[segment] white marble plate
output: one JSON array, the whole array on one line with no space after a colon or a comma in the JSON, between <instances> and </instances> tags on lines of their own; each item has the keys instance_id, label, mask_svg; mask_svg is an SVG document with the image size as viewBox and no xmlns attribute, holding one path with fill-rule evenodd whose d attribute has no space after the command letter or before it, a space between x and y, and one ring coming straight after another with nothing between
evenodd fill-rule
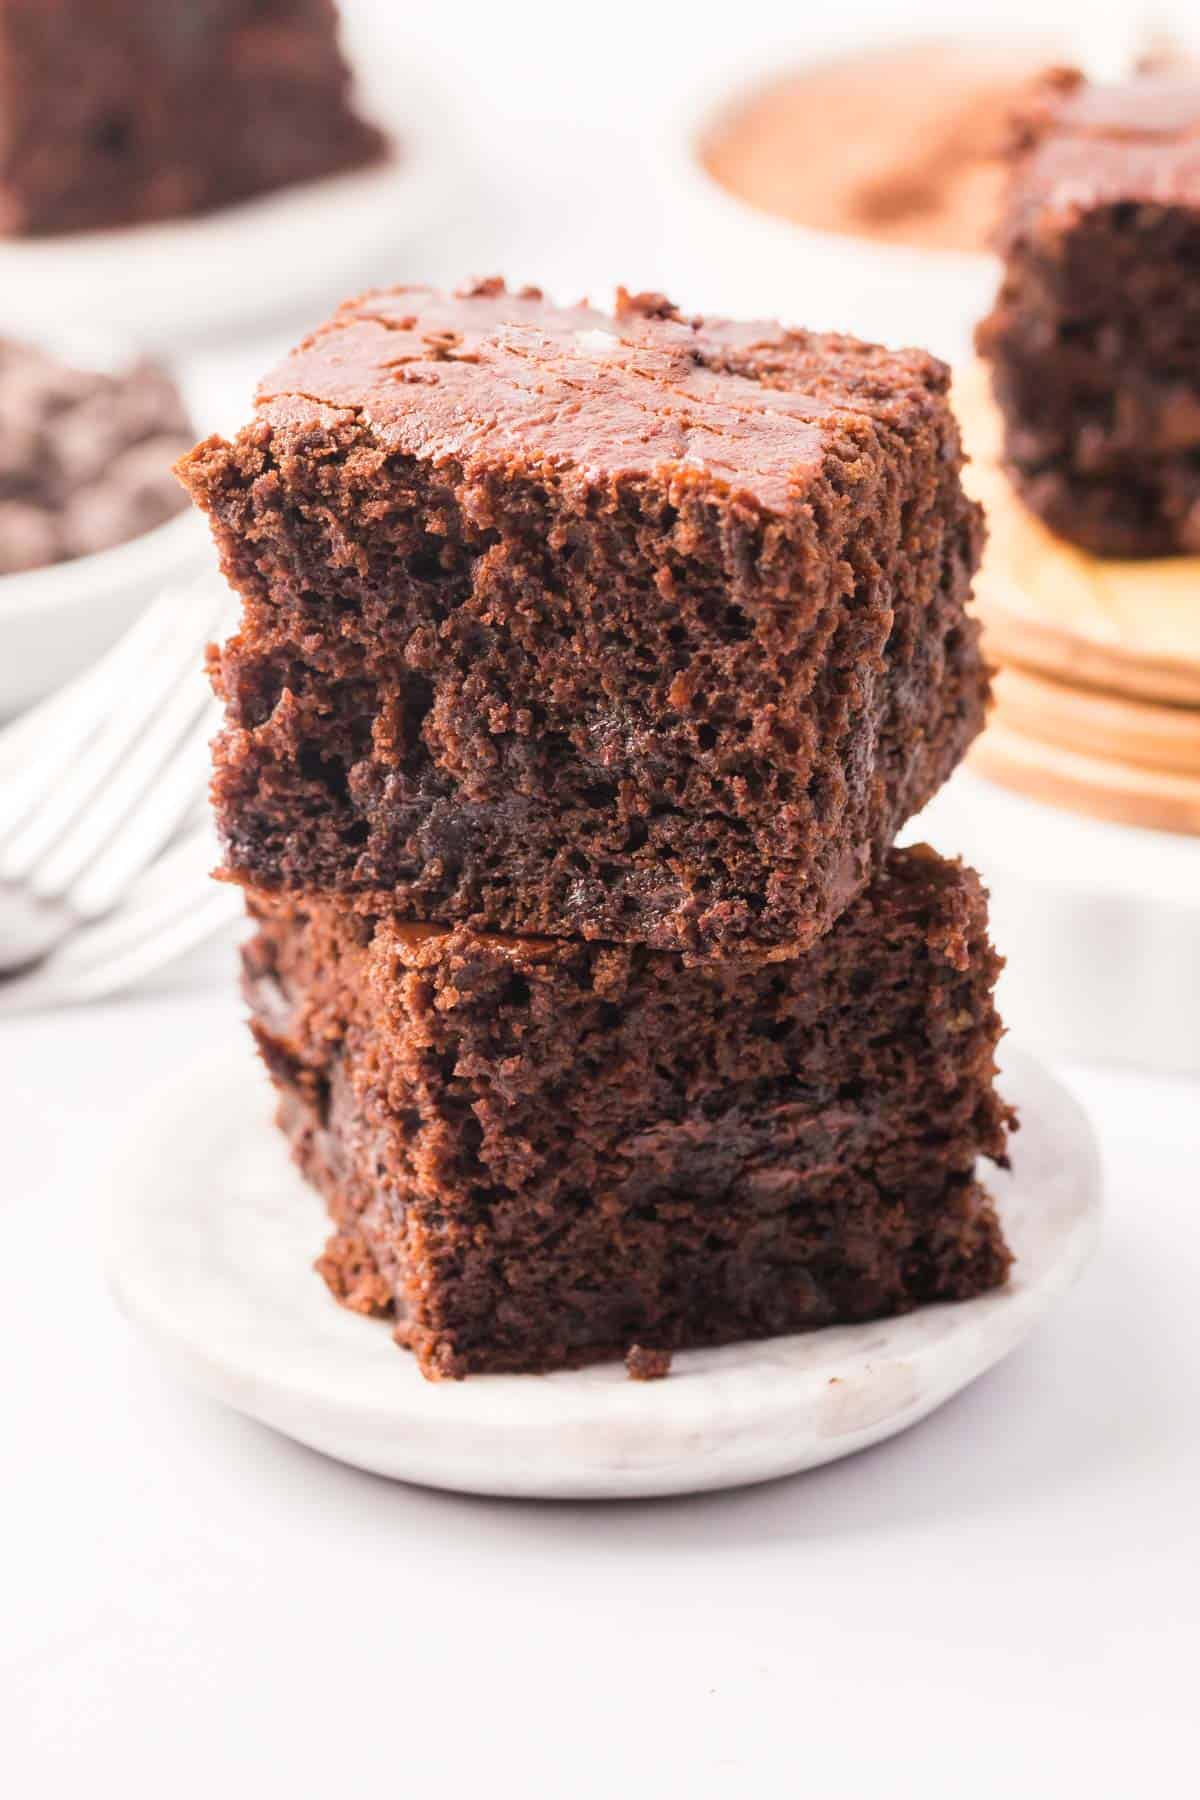
<instances>
[{"instance_id":1,"label":"white marble plate","mask_svg":"<svg viewBox=\"0 0 1200 1800\"><path fill-rule=\"evenodd\" d=\"M121 1307L180 1372L210 1395L329 1455L392 1478L491 1495L590 1498L649 1496L730 1487L803 1470L871 1445L918 1421L1015 1347L1081 1271L1098 1233L1101 1182L1094 1136L1080 1107L1032 1058L1008 1049L1003 1084L1022 1112L1012 1174L991 1177L1007 1235L1019 1260L1007 1289L964 1304L928 1307L900 1319L679 1355L667 1380L639 1384L618 1363L544 1376L477 1376L460 1383L427 1383L384 1325L339 1309L311 1267L326 1234L321 1206L289 1165L285 1148L268 1123L271 1103L262 1078L239 1051L184 1075L149 1104L115 1176L109 1238L109 1277Z\"/></svg>"}]
</instances>

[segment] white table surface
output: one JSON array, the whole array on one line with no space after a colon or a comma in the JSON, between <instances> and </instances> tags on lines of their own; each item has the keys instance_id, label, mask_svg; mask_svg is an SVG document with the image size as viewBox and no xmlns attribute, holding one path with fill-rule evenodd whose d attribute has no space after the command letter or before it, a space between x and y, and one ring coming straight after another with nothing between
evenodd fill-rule
<instances>
[{"instance_id":1,"label":"white table surface","mask_svg":"<svg viewBox=\"0 0 1200 1800\"><path fill-rule=\"evenodd\" d=\"M295 1796L394 1789L444 1795L812 1795L814 1800L1084 1795L1103 1800L1193 1791L1196 1637L1200 1622L1200 1332L1200 1089L1180 1081L1078 1067L1063 1071L1097 1121L1109 1180L1110 1215L1101 1253L1080 1287L1022 1351L931 1420L884 1447L811 1475L726 1496L603 1507L486 1502L389 1485L306 1452L176 1386L113 1310L98 1267L101 1172L160 1075L240 1030L226 946L140 995L94 1009L0 1024L5 1371L0 1388L0 1782L12 1795ZM684 271L662 266L658 219L640 187L649 117L663 81L709 75L733 50L701 15L618 3L597 14L550 6L412 11L418 53L462 80L465 143L489 174L408 275L438 278L499 267L558 289L664 282L698 305ZM738 9L738 39L798 38L796 10L753 2ZM912 19L880 1L838 9L887 26ZM363 21L399 17L390 0L356 0Z\"/></svg>"},{"instance_id":2,"label":"white table surface","mask_svg":"<svg viewBox=\"0 0 1200 1800\"><path fill-rule=\"evenodd\" d=\"M886 1446L804 1477L718 1497L611 1506L487 1502L390 1485L311 1454L176 1385L116 1313L98 1268L99 1176L162 1069L229 1041L240 1028L222 950L176 992L0 1026L4 1140L3 1533L0 1539L0 1730L7 1792L298 1796L421 1781L440 1794L805 1793L824 1796L1183 1795L1170 1770L1190 1750L1200 1601L1197 1543L1200 1242L1196 1087L1126 1073L1065 1071L1100 1128L1111 1200L1104 1246L1082 1284L1024 1349L933 1418Z\"/></svg>"}]
</instances>

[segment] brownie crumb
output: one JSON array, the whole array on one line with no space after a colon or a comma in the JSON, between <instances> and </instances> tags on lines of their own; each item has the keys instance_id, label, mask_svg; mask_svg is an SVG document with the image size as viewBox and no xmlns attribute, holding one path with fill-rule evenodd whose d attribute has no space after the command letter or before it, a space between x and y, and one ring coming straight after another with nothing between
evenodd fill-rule
<instances>
[{"instance_id":1,"label":"brownie crumb","mask_svg":"<svg viewBox=\"0 0 1200 1800\"><path fill-rule=\"evenodd\" d=\"M393 1297L379 1272L369 1248L359 1234L342 1232L331 1236L323 1253L313 1265L336 1299L348 1310L370 1316L383 1317L391 1312Z\"/></svg>"},{"instance_id":2,"label":"brownie crumb","mask_svg":"<svg viewBox=\"0 0 1200 1800\"><path fill-rule=\"evenodd\" d=\"M670 1373L673 1358L671 1351L635 1344L626 1351L625 1364L629 1378L638 1381L651 1381L663 1379Z\"/></svg>"}]
</instances>

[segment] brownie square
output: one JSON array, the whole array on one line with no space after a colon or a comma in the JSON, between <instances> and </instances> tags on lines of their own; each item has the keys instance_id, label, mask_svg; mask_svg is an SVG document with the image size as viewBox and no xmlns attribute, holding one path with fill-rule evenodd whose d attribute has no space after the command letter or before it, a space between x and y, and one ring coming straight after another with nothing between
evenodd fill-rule
<instances>
[{"instance_id":1,"label":"brownie square","mask_svg":"<svg viewBox=\"0 0 1200 1800\"><path fill-rule=\"evenodd\" d=\"M503 937L414 925L321 902L253 901L260 928L244 953L246 997L297 1164L325 1196L336 1229L319 1266L336 1296L358 1311L385 1314L431 1378L489 1370L541 1370L630 1352L632 1373L661 1374L662 1360L642 1353L741 1340L895 1313L928 1301L968 1298L1003 1282L1011 1259L974 1165L981 1154L1003 1163L1009 1111L994 1089L996 957L987 939L986 898L975 873L920 848L892 853L881 875L805 958L775 963L695 964L642 947Z\"/></svg>"},{"instance_id":2,"label":"brownie square","mask_svg":"<svg viewBox=\"0 0 1200 1800\"><path fill-rule=\"evenodd\" d=\"M0 234L49 234L159 220L207 211L271 189L356 167L383 154L384 138L352 110L349 73L338 46L336 8L328 0L62 0L0 0Z\"/></svg>"},{"instance_id":3,"label":"brownie square","mask_svg":"<svg viewBox=\"0 0 1200 1800\"><path fill-rule=\"evenodd\" d=\"M671 948L696 956L791 956L817 939L878 868L898 828L947 778L982 723L988 680L966 604L981 545L981 514L960 487L961 452L943 365L928 356L765 324L682 318L662 297L619 295L615 318L486 281L448 298L413 287L350 301L261 385L255 419L232 443L210 438L179 466L182 479L211 518L226 574L243 599L242 627L214 660L226 711L213 792L230 875L258 889L349 898L414 919Z\"/></svg>"},{"instance_id":4,"label":"brownie square","mask_svg":"<svg viewBox=\"0 0 1200 1800\"><path fill-rule=\"evenodd\" d=\"M991 364L995 393L1005 419L1006 461L1023 500L1057 533L1100 555L1147 556L1200 551L1200 94L1196 71L1162 71L1109 87L1092 87L1072 73L1046 89L1019 122L1015 140L1011 189L997 244L1006 262L1002 285L992 312L978 329L978 347Z\"/></svg>"}]
</instances>

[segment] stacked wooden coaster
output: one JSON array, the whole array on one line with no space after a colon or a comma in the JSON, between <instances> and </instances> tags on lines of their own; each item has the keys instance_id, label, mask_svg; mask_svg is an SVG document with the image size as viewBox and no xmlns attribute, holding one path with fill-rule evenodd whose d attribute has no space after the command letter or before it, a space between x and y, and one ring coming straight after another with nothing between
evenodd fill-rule
<instances>
[{"instance_id":1,"label":"stacked wooden coaster","mask_svg":"<svg viewBox=\"0 0 1200 1800\"><path fill-rule=\"evenodd\" d=\"M1170 831L1200 834L1200 556L1125 561L1094 556L1056 536L1021 503L999 461L1000 424L981 365L961 372L955 398L972 461L966 482L988 511L989 543L975 593L990 655L998 670L991 723L970 757L980 774L1032 797L1093 816Z\"/></svg>"}]
</instances>

